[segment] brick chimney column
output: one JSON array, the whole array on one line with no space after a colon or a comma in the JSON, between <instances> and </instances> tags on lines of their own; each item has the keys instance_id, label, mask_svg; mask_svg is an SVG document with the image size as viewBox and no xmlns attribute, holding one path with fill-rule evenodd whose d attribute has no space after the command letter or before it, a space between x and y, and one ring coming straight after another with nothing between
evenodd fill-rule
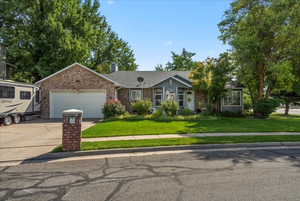
<instances>
[{"instance_id":1,"label":"brick chimney column","mask_svg":"<svg viewBox=\"0 0 300 201\"><path fill-rule=\"evenodd\" d=\"M79 110L71 109L72 110L67 110L63 111L63 134L62 139L63 151L78 151L80 150L81 138L81 128L82 114L83 112Z\"/></svg>"}]
</instances>

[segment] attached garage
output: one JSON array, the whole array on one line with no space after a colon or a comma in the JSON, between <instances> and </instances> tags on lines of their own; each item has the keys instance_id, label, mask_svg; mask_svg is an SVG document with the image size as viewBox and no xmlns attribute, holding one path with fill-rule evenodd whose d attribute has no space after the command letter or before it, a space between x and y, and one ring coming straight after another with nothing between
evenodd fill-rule
<instances>
[{"instance_id":1,"label":"attached garage","mask_svg":"<svg viewBox=\"0 0 300 201\"><path fill-rule=\"evenodd\" d=\"M102 118L104 117L102 111L104 105L106 101L106 93L103 89L103 91L94 92L86 91L75 92L73 91L51 91L50 94L50 118L62 118L62 111L69 109L78 109L83 111L83 118Z\"/></svg>"},{"instance_id":2,"label":"attached garage","mask_svg":"<svg viewBox=\"0 0 300 201\"><path fill-rule=\"evenodd\" d=\"M116 98L116 90L120 85L107 77L107 76L98 73L80 64L75 63L35 83L41 88L41 118L62 118L62 111L68 109L78 109L83 110L83 118L103 118L102 110L105 103L109 100Z\"/></svg>"}]
</instances>

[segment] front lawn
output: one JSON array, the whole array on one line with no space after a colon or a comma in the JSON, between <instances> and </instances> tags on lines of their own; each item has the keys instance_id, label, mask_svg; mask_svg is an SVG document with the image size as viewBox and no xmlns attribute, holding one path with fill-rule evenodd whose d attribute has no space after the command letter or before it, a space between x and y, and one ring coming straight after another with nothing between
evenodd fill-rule
<instances>
[{"instance_id":1,"label":"front lawn","mask_svg":"<svg viewBox=\"0 0 300 201\"><path fill-rule=\"evenodd\" d=\"M221 117L223 118L201 119L192 121L190 120L165 121L157 120L119 120L105 121L97 124L83 131L83 137L86 138L102 137L121 136L140 135L163 134L173 134L180 133L178 134L191 133L216 132L300 132L300 116L292 116L286 117L279 115L273 115L268 119L254 119L250 117L244 118L229 118Z\"/></svg>"},{"instance_id":2,"label":"front lawn","mask_svg":"<svg viewBox=\"0 0 300 201\"><path fill-rule=\"evenodd\" d=\"M296 142L300 141L300 136L295 136L283 135L281 136L241 136L229 137L231 136L225 137L212 137L190 138L175 138L157 139L135 140L110 141L102 142L83 142L81 145L81 151L92 150L120 148L148 147L163 146L185 145L208 144L224 144L245 143L268 142ZM60 149L54 151L61 151L61 147Z\"/></svg>"}]
</instances>

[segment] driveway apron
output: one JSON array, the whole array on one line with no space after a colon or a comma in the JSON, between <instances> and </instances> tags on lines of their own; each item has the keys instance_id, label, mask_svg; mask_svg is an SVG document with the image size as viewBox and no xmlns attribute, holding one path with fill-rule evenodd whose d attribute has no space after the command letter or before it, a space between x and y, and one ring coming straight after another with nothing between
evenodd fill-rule
<instances>
[{"instance_id":1,"label":"driveway apron","mask_svg":"<svg viewBox=\"0 0 300 201\"><path fill-rule=\"evenodd\" d=\"M50 152L54 148L60 144L62 139L62 124L60 120L32 120L34 121L29 121L19 124L14 124L10 126L0 126L0 162L10 162L29 159ZM95 124L93 121L82 121L82 128L83 130Z\"/></svg>"}]
</instances>

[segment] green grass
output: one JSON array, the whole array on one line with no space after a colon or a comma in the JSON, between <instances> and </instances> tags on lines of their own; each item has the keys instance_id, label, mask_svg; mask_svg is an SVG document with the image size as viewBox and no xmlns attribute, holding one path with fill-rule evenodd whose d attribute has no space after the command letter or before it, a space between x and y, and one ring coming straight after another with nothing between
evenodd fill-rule
<instances>
[{"instance_id":1,"label":"green grass","mask_svg":"<svg viewBox=\"0 0 300 201\"><path fill-rule=\"evenodd\" d=\"M51 152L55 153L58 152L63 152L63 146L62 145L58 145L58 146L54 148Z\"/></svg>"},{"instance_id":2,"label":"green grass","mask_svg":"<svg viewBox=\"0 0 300 201\"><path fill-rule=\"evenodd\" d=\"M173 134L180 133L178 134L191 133L201 133L206 132L210 133L217 132L284 132L300 132L300 116L291 116L287 117L280 115L273 115L268 119L255 119L251 117L237 118L227 118L223 117L192 120L174 120L172 121L139 119L123 120L112 120L99 123L83 131L83 137L85 138L118 136L141 135L166 134Z\"/></svg>"},{"instance_id":3,"label":"green grass","mask_svg":"<svg viewBox=\"0 0 300 201\"><path fill-rule=\"evenodd\" d=\"M213 137L191 138L175 138L157 139L135 140L112 141L100 142L83 142L81 145L81 150L85 151L90 150L108 149L119 148L123 148L146 147L164 146L185 145L209 144L223 144L244 143L267 142L295 142L300 141L300 136L279 135L281 136L247 136L229 137L231 136L225 137Z\"/></svg>"}]
</instances>

